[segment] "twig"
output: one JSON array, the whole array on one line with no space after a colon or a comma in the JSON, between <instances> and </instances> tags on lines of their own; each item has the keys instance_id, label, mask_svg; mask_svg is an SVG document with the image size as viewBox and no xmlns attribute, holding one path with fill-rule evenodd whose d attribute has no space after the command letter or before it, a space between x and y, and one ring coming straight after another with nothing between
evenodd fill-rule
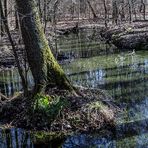
<instances>
[{"instance_id":1,"label":"twig","mask_svg":"<svg viewBox=\"0 0 148 148\"><path fill-rule=\"evenodd\" d=\"M3 97L5 100L9 100L10 98L7 97L1 93L0 94L0 101L1 101Z\"/></svg>"}]
</instances>

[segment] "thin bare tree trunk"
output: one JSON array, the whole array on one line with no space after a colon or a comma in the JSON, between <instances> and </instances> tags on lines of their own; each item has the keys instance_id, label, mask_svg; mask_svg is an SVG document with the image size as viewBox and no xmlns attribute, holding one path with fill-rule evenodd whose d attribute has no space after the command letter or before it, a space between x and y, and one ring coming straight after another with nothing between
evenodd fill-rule
<instances>
[{"instance_id":1,"label":"thin bare tree trunk","mask_svg":"<svg viewBox=\"0 0 148 148\"><path fill-rule=\"evenodd\" d=\"M44 34L46 32L47 22L47 0L44 0Z\"/></svg>"},{"instance_id":2,"label":"thin bare tree trunk","mask_svg":"<svg viewBox=\"0 0 148 148\"><path fill-rule=\"evenodd\" d=\"M118 22L118 12L117 1L116 0L112 0L112 17L113 25L115 23L117 26Z\"/></svg>"},{"instance_id":3,"label":"thin bare tree trunk","mask_svg":"<svg viewBox=\"0 0 148 148\"><path fill-rule=\"evenodd\" d=\"M5 28L6 31L8 35L9 40L11 44L13 52L16 62L18 69L22 82L24 93L24 95L27 95L28 93L28 88L27 83L24 76L22 67L21 67L18 56L16 50L15 45L13 41L12 37L10 33L9 26L8 28L7 20L4 15L3 10L2 3L0 0L0 6L1 14Z\"/></svg>"},{"instance_id":4,"label":"thin bare tree trunk","mask_svg":"<svg viewBox=\"0 0 148 148\"><path fill-rule=\"evenodd\" d=\"M93 16L94 21L97 17L97 16L94 9L93 8L90 2L90 0L87 0L87 2L89 6L89 8L90 8L93 15Z\"/></svg>"},{"instance_id":5,"label":"thin bare tree trunk","mask_svg":"<svg viewBox=\"0 0 148 148\"><path fill-rule=\"evenodd\" d=\"M106 0L103 0L104 9L105 15L104 13L105 19L104 17L105 21L105 27L107 27L107 11Z\"/></svg>"},{"instance_id":6,"label":"thin bare tree trunk","mask_svg":"<svg viewBox=\"0 0 148 148\"><path fill-rule=\"evenodd\" d=\"M146 7L144 1L145 0L141 0L141 4L143 13L143 19L146 20Z\"/></svg>"},{"instance_id":7,"label":"thin bare tree trunk","mask_svg":"<svg viewBox=\"0 0 148 148\"><path fill-rule=\"evenodd\" d=\"M19 29L19 25L18 16L17 10L15 10L15 29Z\"/></svg>"}]
</instances>

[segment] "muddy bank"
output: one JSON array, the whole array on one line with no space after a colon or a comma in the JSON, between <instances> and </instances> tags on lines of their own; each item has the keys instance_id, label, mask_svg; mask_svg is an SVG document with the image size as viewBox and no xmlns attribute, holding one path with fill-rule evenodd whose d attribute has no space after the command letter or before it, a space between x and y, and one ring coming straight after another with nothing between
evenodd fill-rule
<instances>
[{"instance_id":1,"label":"muddy bank","mask_svg":"<svg viewBox=\"0 0 148 148\"><path fill-rule=\"evenodd\" d=\"M107 41L112 43L116 46L121 49L130 49L143 50L147 50L148 48L148 22L138 22L130 24L126 24L119 26L113 26L104 30L103 29L101 34L103 38L104 37Z\"/></svg>"},{"instance_id":2,"label":"muddy bank","mask_svg":"<svg viewBox=\"0 0 148 148\"><path fill-rule=\"evenodd\" d=\"M104 127L113 127L115 122L115 116L119 109L113 102L112 98L103 91L96 89L91 89L79 87L79 89L83 96L76 96L67 92L67 91L55 89L50 89L46 95L46 96L39 95L35 100L24 98L22 94L15 97L6 99L6 98L1 99L0 104L0 122L3 123L3 127L6 125L12 127L13 126L31 130L43 130L53 132L60 132L64 131L69 132L79 132L84 131L82 132L94 131L98 130Z\"/></svg>"}]
</instances>

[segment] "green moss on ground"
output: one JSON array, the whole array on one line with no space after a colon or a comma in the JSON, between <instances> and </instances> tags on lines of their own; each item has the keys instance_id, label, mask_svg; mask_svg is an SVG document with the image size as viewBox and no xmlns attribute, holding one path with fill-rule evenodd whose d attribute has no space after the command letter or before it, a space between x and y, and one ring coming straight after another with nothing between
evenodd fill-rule
<instances>
[{"instance_id":1,"label":"green moss on ground","mask_svg":"<svg viewBox=\"0 0 148 148\"><path fill-rule=\"evenodd\" d=\"M41 94L37 94L34 99L23 98L23 95L20 96L9 101L5 101L1 106L0 116L1 116L0 122L5 121L5 124L9 124L12 126L38 131L63 132L69 133L70 132L76 132L81 131L86 132L91 131L95 131L108 125L114 126L115 113L118 111L118 108L112 105L112 101L110 97L100 90L94 89L82 88L78 88L82 95L83 96L76 96L72 94L67 91L54 88L49 90L46 95ZM101 100L109 100L106 102Z\"/></svg>"}]
</instances>

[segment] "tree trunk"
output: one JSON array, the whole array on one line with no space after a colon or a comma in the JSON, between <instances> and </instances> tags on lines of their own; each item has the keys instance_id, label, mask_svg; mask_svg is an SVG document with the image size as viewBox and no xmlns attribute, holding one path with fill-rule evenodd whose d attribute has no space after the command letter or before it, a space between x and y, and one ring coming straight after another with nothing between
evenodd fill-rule
<instances>
[{"instance_id":1,"label":"tree trunk","mask_svg":"<svg viewBox=\"0 0 148 148\"><path fill-rule=\"evenodd\" d=\"M5 18L7 19L7 14L8 16L7 9L7 0L4 0L4 10ZM7 21L7 20L6 20L6 21Z\"/></svg>"},{"instance_id":2,"label":"tree trunk","mask_svg":"<svg viewBox=\"0 0 148 148\"><path fill-rule=\"evenodd\" d=\"M0 24L0 28L1 32L0 30L1 38L4 34L4 30L5 32L4 27L3 21L1 18ZM0 13L1 17L2 18L2 15Z\"/></svg>"},{"instance_id":3,"label":"tree trunk","mask_svg":"<svg viewBox=\"0 0 148 148\"><path fill-rule=\"evenodd\" d=\"M97 16L94 9L93 8L89 0L87 0L87 2L89 6L89 8L90 8L93 15L93 16L94 21L97 17Z\"/></svg>"},{"instance_id":4,"label":"tree trunk","mask_svg":"<svg viewBox=\"0 0 148 148\"><path fill-rule=\"evenodd\" d=\"M121 7L121 21L125 21L125 2L126 1L122 0Z\"/></svg>"},{"instance_id":5,"label":"tree trunk","mask_svg":"<svg viewBox=\"0 0 148 148\"><path fill-rule=\"evenodd\" d=\"M0 19L1 17L0 22L0 28L1 38L5 33L5 29L3 21L4 21L3 18L1 11L2 13L3 10L3 6L0 11ZM0 0L1 5L2 7L2 0Z\"/></svg>"},{"instance_id":6,"label":"tree trunk","mask_svg":"<svg viewBox=\"0 0 148 148\"><path fill-rule=\"evenodd\" d=\"M34 91L35 94L45 90L46 86L51 83L53 83L58 87L63 89L67 89L71 91L75 88L71 85L64 72L54 57L49 47L48 42L45 36L44 31L41 24L40 18L35 0L26 0L24 1L20 0L16 0L20 19L20 24L22 32L22 35L25 46L26 51L29 65L34 79L35 84Z\"/></svg>"},{"instance_id":7,"label":"tree trunk","mask_svg":"<svg viewBox=\"0 0 148 148\"><path fill-rule=\"evenodd\" d=\"M132 5L130 0L128 0L128 4L129 14L129 20L131 24L132 21Z\"/></svg>"},{"instance_id":8,"label":"tree trunk","mask_svg":"<svg viewBox=\"0 0 148 148\"><path fill-rule=\"evenodd\" d=\"M2 4L1 0L0 2L0 11L1 15L4 25L6 31L10 42L12 47L12 49L16 62L18 69L18 71L20 75L21 79L24 92L24 95L27 96L28 94L28 87L27 82L24 75L23 70L19 61L19 58L17 54L15 44L10 33L9 27L8 26L8 22L4 15Z\"/></svg>"},{"instance_id":9,"label":"tree trunk","mask_svg":"<svg viewBox=\"0 0 148 148\"><path fill-rule=\"evenodd\" d=\"M47 0L44 0L44 34L46 32L47 22Z\"/></svg>"},{"instance_id":10,"label":"tree trunk","mask_svg":"<svg viewBox=\"0 0 148 148\"><path fill-rule=\"evenodd\" d=\"M40 18L42 19L42 13L41 4L41 0L38 0L38 5Z\"/></svg>"},{"instance_id":11,"label":"tree trunk","mask_svg":"<svg viewBox=\"0 0 148 148\"><path fill-rule=\"evenodd\" d=\"M18 15L17 11L15 9L15 29L19 29L19 26Z\"/></svg>"},{"instance_id":12,"label":"tree trunk","mask_svg":"<svg viewBox=\"0 0 148 148\"><path fill-rule=\"evenodd\" d=\"M112 18L113 24L116 24L117 26L118 20L118 12L117 1L116 0L112 0Z\"/></svg>"},{"instance_id":13,"label":"tree trunk","mask_svg":"<svg viewBox=\"0 0 148 148\"><path fill-rule=\"evenodd\" d=\"M104 14L105 18L104 16L105 23L105 27L107 27L107 11L106 0L103 0L104 10L105 11Z\"/></svg>"},{"instance_id":14,"label":"tree trunk","mask_svg":"<svg viewBox=\"0 0 148 148\"><path fill-rule=\"evenodd\" d=\"M146 7L144 1L145 0L141 0L141 4L143 16L143 19L146 20Z\"/></svg>"}]
</instances>

